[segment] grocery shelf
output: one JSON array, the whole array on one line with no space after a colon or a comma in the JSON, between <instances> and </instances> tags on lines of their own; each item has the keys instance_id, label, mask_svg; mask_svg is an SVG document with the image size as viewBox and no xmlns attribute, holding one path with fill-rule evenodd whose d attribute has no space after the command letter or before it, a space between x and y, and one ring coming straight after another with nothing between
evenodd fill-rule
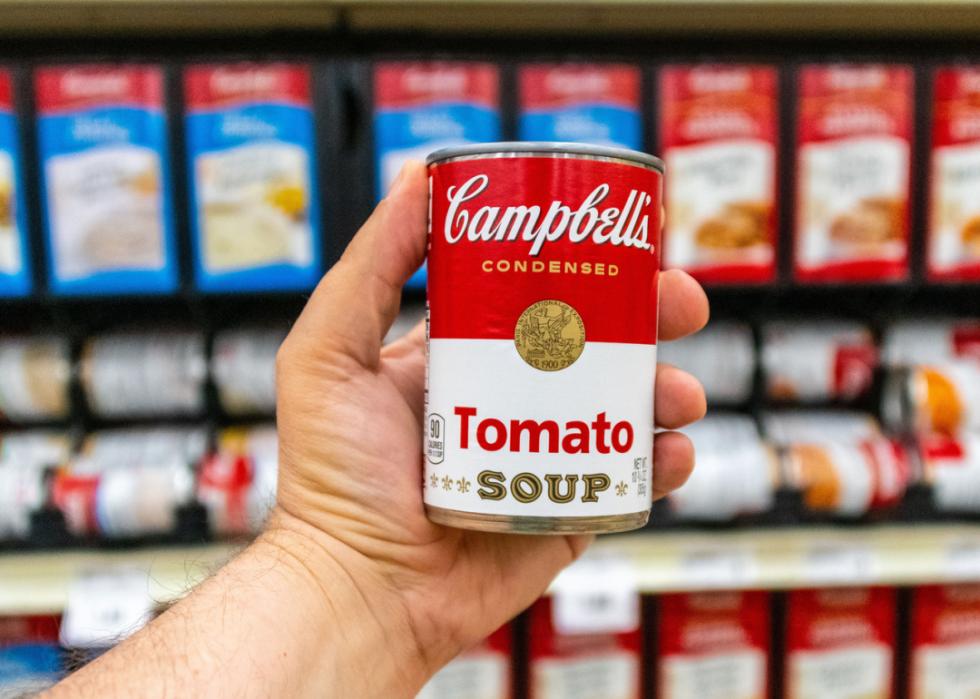
<instances>
[{"instance_id":1,"label":"grocery shelf","mask_svg":"<svg viewBox=\"0 0 980 699\"><path fill-rule=\"evenodd\" d=\"M835 0L355 0L0 0L4 34L37 34L54 33L109 34L135 30L217 33L230 31L320 30L338 27L357 31L470 31L508 33L670 34L698 35L705 33L802 35L859 31L869 36L949 34L968 36L980 27L980 5L970 0L875 0L861 3Z\"/></svg>"},{"instance_id":2,"label":"grocery shelf","mask_svg":"<svg viewBox=\"0 0 980 699\"><path fill-rule=\"evenodd\" d=\"M239 547L223 544L213 544L205 546L158 547L142 549L111 551L67 551L0 554L0 616L23 614L52 614L62 612L72 579L87 571L104 571L117 567L143 570L147 576L149 593L154 601L163 605L178 598L194 585L213 573L232 556Z\"/></svg>"},{"instance_id":3,"label":"grocery shelf","mask_svg":"<svg viewBox=\"0 0 980 699\"><path fill-rule=\"evenodd\" d=\"M933 582L980 580L980 524L933 524L692 531L656 533L646 532L600 539L586 557L614 557L631 564L640 590L650 593L686 590L821 587L863 584L909 585ZM122 566L146 571L151 598L162 604L172 601L219 568L238 548L233 544L216 544L185 547L164 547L119 551L72 551L0 554L0 615L57 613L63 608L71 580L84 571Z\"/></svg>"},{"instance_id":4,"label":"grocery shelf","mask_svg":"<svg viewBox=\"0 0 980 699\"><path fill-rule=\"evenodd\" d=\"M906 585L934 582L980 580L980 525L964 524L895 525L787 528L666 533L661 535L635 534L602 541L594 554L607 552L626 557L632 562L640 589L647 592L718 589L786 589L815 586L823 587L863 584Z\"/></svg>"}]
</instances>

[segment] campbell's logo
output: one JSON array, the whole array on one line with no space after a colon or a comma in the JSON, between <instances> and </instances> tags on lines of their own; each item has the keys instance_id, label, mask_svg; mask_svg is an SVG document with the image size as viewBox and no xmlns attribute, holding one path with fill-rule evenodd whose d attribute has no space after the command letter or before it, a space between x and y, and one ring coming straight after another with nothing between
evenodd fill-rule
<instances>
[{"instance_id":1,"label":"campbell's logo","mask_svg":"<svg viewBox=\"0 0 980 699\"><path fill-rule=\"evenodd\" d=\"M579 202L566 202L555 200L544 206L520 204L503 206L491 205L479 206L479 199L491 186L490 176L478 173L460 185L447 188L448 207L443 232L447 243L455 244L465 239L470 242L531 242L529 256L538 256L546 244L555 242L566 236L573 245L589 240L594 244L631 247L652 252L650 216L653 197L647 192L631 188L622 207L601 205L609 196L612 187L607 183L599 184Z\"/></svg>"},{"instance_id":2,"label":"campbell's logo","mask_svg":"<svg viewBox=\"0 0 980 699\"><path fill-rule=\"evenodd\" d=\"M247 94L273 91L279 87L279 72L272 70L263 69L247 70L237 70L217 69L210 75L209 86L213 92L220 95Z\"/></svg>"},{"instance_id":3,"label":"campbell's logo","mask_svg":"<svg viewBox=\"0 0 980 699\"><path fill-rule=\"evenodd\" d=\"M747 91L751 88L752 80L750 71L741 69L717 70L695 69L690 73L688 81L690 90L696 93L727 92L742 92Z\"/></svg>"},{"instance_id":4,"label":"campbell's logo","mask_svg":"<svg viewBox=\"0 0 980 699\"><path fill-rule=\"evenodd\" d=\"M447 68L430 70L408 69L403 75L403 85L406 90L413 93L428 94L456 94L464 92L468 83L467 71L462 68Z\"/></svg>"},{"instance_id":5,"label":"campbell's logo","mask_svg":"<svg viewBox=\"0 0 980 699\"><path fill-rule=\"evenodd\" d=\"M116 72L108 72L86 73L74 71L69 71L62 76L60 83L61 90L65 96L73 98L83 98L117 96L125 95L129 90L130 83L128 74Z\"/></svg>"},{"instance_id":6,"label":"campbell's logo","mask_svg":"<svg viewBox=\"0 0 980 699\"><path fill-rule=\"evenodd\" d=\"M885 86L887 81L887 71L881 68L870 67L866 68L831 68L826 71L826 85L835 90L858 90L879 89Z\"/></svg>"},{"instance_id":7,"label":"campbell's logo","mask_svg":"<svg viewBox=\"0 0 980 699\"><path fill-rule=\"evenodd\" d=\"M552 93L565 96L601 94L609 90L611 83L610 77L605 73L598 71L581 71L577 72L553 71L547 75L545 82L546 88Z\"/></svg>"}]
</instances>

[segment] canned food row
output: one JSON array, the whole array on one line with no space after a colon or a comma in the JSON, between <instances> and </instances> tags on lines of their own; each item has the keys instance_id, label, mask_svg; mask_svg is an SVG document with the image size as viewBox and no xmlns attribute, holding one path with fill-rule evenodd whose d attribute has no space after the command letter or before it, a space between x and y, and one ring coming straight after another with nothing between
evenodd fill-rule
<instances>
[{"instance_id":1,"label":"canned food row","mask_svg":"<svg viewBox=\"0 0 980 699\"><path fill-rule=\"evenodd\" d=\"M724 591L670 594L631 600L623 619L586 633L574 626L575 617L557 597L541 599L519 618L451 661L422 689L418 699L639 699L653 695L659 699L851 699L858 697L923 699L969 697L980 693L980 624L980 586L973 584L919 586L911 589L872 587L798 590L786 593ZM41 688L64 673L64 651L59 642L59 617L0 618L0 690ZM900 619L904 607L909 618Z\"/></svg>"},{"instance_id":2,"label":"canned food row","mask_svg":"<svg viewBox=\"0 0 980 699\"><path fill-rule=\"evenodd\" d=\"M980 397L980 319L909 319L886 325L879 339L867 323L819 319L802 321L766 321L758 328L758 341L749 325L735 322L716 322L692 337L659 345L659 359L689 371L701 380L711 405L745 405L754 397L756 374L760 374L762 398L768 403L852 403L868 397L874 387L877 372L882 369L886 375L883 411L891 428L907 425L949 433L980 426L974 406Z\"/></svg>"},{"instance_id":3,"label":"canned food row","mask_svg":"<svg viewBox=\"0 0 980 699\"><path fill-rule=\"evenodd\" d=\"M64 420L72 416L71 390L75 381L80 385L87 409L96 416L109 419L137 419L151 417L201 416L205 411L207 381L212 381L222 411L232 415L272 414L275 407L275 355L286 331L280 328L253 327L218 331L209 348L203 333L190 330L128 331L96 336L84 341L77 359L67 338L52 335L0 337L0 419L18 423Z\"/></svg>"},{"instance_id":4,"label":"canned food row","mask_svg":"<svg viewBox=\"0 0 980 699\"><path fill-rule=\"evenodd\" d=\"M770 402L816 403L857 401L867 396L880 365L887 369L883 412L890 427L909 425L954 435L960 428L980 427L980 319L901 321L885 329L880 345L868 325L846 321L768 322L759 327L759 349L750 325L718 321L693 337L660 345L660 360L682 367L699 378L712 405L743 405L753 398L757 370L761 372L764 397ZM205 409L205 387L210 377L223 410L232 415L271 414L275 407L275 355L286 329L253 327L218 331L209 349L203 333L193 331L117 332L88 339L75 362L68 339L52 335L0 337L0 417L12 422L63 420L70 416L72 378L77 377L90 412L110 419L200 415ZM389 336L394 338L410 329L422 316L420 308L408 307Z\"/></svg>"},{"instance_id":5,"label":"canned food row","mask_svg":"<svg viewBox=\"0 0 980 699\"><path fill-rule=\"evenodd\" d=\"M928 495L926 504L932 513L973 517L980 513L980 432L966 432L952 437L933 432L918 435L914 440L889 438L872 415L855 411L807 410L785 410L761 412L758 423L751 416L717 411L684 431L694 442L697 465L688 482L667 497L669 517L679 522L708 522L755 521L773 512L782 493L798 511L784 513L791 519L843 519L905 517L899 510L913 485ZM920 511L914 517L928 516Z\"/></svg>"},{"instance_id":6,"label":"canned food row","mask_svg":"<svg viewBox=\"0 0 980 699\"><path fill-rule=\"evenodd\" d=\"M274 500L278 463L276 427L260 425L243 428L226 428L213 438L205 427L179 427L125 428L93 432L75 443L67 434L49 431L29 431L0 434L0 542L58 538L88 541L95 539L141 539L149 537L173 537L181 524L181 512L188 512L190 518L203 511L210 534L216 537L256 534ZM46 526L55 528L38 536L38 530ZM198 539L209 531L192 531Z\"/></svg>"},{"instance_id":7,"label":"canned food row","mask_svg":"<svg viewBox=\"0 0 980 699\"><path fill-rule=\"evenodd\" d=\"M902 281L910 276L911 238L918 211L927 211L924 267L930 281L980 279L980 137L972 126L980 116L980 66L963 65L916 70L907 64L823 63L788 67L764 64L702 63L657 66L649 95L641 64L566 62L524 64L513 71L488 61L378 61L336 64L297 62L234 62L181 65L89 63L0 70L0 295L28 295L39 281L56 294L170 293L178 289L184 266L199 290L210 292L310 289L348 234L333 218L327 231L325 212L365 208L351 192L324 190L325 172L351 170L336 153L340 146L373 154L352 166L380 199L404 161L447 146L507 139L580 142L649 150L663 155L668 170L663 255L665 266L687 268L708 283L766 283L778 277L779 245L792 247L792 277L801 283ZM340 84L369 104L370 124L359 125L363 108L341 118ZM912 201L912 172L929 172L928 201ZM179 251L186 207L190 262L184 265ZM929 83L929 104L915 104L915 80ZM931 144L928 166L916 167L919 141ZM781 74L793 74L793 94L780 95ZM39 190L42 211L27 211L31 188ZM789 162L783 155L785 140L796 146ZM782 128L784 111L793 116L793 130ZM512 121L501 106L514 103L517 113ZM793 212L780 202L791 197ZM24 173L40 173L34 183Z\"/></svg>"},{"instance_id":8,"label":"canned food row","mask_svg":"<svg viewBox=\"0 0 980 699\"><path fill-rule=\"evenodd\" d=\"M980 586L967 585L925 586L906 591L876 587L795 590L784 595L762 591L665 594L648 600L629 630L583 633L567 628L556 597L540 600L527 613L526 657L514 653L514 631L506 627L444 668L418 696L427 699L511 699L567 699L571 697L686 699L821 699L966 697L980 690L980 676L971 670L980 660L980 627L975 622L980 606ZM909 596L911 621L905 634L899 623L898 595ZM527 678L514 691L513 675Z\"/></svg>"}]
</instances>

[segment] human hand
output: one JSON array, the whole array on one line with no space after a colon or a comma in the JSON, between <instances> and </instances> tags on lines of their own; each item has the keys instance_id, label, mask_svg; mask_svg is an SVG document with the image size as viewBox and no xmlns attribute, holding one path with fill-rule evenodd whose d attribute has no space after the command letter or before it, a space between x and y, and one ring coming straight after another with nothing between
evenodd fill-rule
<instances>
[{"instance_id":1,"label":"human hand","mask_svg":"<svg viewBox=\"0 0 980 699\"><path fill-rule=\"evenodd\" d=\"M337 573L355 587L391 647L406 647L396 691L412 696L426 679L459 652L483 638L538 598L556 574L586 549L591 537L501 535L451 529L428 522L423 507L421 486L424 361L424 328L420 325L407 336L382 348L382 340L398 312L402 285L423 260L426 246L427 182L424 166L415 162L405 167L389 194L358 233L343 256L321 282L281 348L277 360L280 479L278 502L267 535L301 561L311 576L336 585ZM708 317L707 300L699 285L681 271L661 273L659 333L661 340L676 339L701 329ZM696 379L671 366L658 366L655 410L658 426L673 429L701 418L706 407L703 392ZM686 436L668 431L655 436L653 494L660 498L686 481L693 464L693 449ZM366 666L360 696L391 696L390 679Z\"/></svg>"}]
</instances>

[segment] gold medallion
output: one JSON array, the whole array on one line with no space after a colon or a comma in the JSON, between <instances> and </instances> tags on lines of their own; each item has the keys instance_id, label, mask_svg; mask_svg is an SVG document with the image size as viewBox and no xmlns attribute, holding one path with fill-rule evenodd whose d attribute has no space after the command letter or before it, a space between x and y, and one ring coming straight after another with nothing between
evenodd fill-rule
<instances>
[{"instance_id":1,"label":"gold medallion","mask_svg":"<svg viewBox=\"0 0 980 699\"><path fill-rule=\"evenodd\" d=\"M583 320L577 311L570 305L558 300L541 300L526 308L518 319L515 329L515 345L518 352L528 365L542 371L557 371L567 368L579 358L585 346L585 332Z\"/></svg>"}]
</instances>

